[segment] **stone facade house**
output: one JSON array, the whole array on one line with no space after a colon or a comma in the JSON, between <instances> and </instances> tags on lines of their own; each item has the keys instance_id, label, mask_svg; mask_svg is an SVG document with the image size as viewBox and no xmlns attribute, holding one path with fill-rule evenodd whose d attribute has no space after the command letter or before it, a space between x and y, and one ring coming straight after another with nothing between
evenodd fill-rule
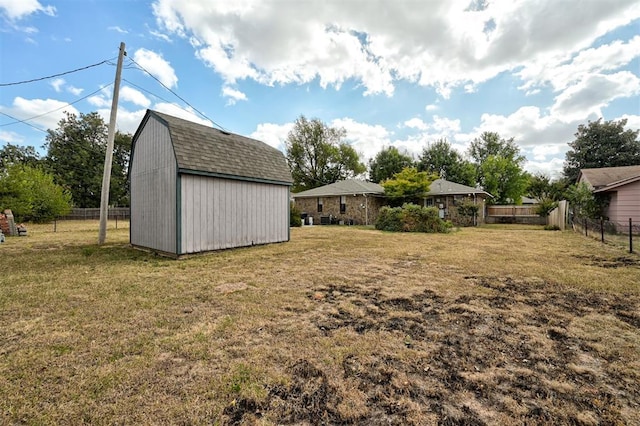
<instances>
[{"instance_id":1,"label":"stone facade house","mask_svg":"<svg viewBox=\"0 0 640 426\"><path fill-rule=\"evenodd\" d=\"M297 193L292 195L296 206L301 212L304 217L311 218L312 224L353 224L372 225L376 222L380 208L389 204L384 195L384 188L379 184L351 179ZM491 195L482 190L459 184L442 179L436 179L430 186L430 191L424 199L424 205L439 208L441 218L452 221L455 225L476 225L484 222L486 213L485 202ZM470 218L458 217L456 205L465 200L470 200L480 208L477 218Z\"/></svg>"},{"instance_id":2,"label":"stone facade house","mask_svg":"<svg viewBox=\"0 0 640 426\"><path fill-rule=\"evenodd\" d=\"M436 179L430 186L430 191L424 199L424 205L428 207L438 207L441 219L450 220L457 225L476 225L485 222L486 214L486 199L493 196L481 189L475 188L441 179ZM478 205L478 216L475 218L470 218L460 217L455 207L466 199Z\"/></svg>"},{"instance_id":3,"label":"stone facade house","mask_svg":"<svg viewBox=\"0 0 640 426\"><path fill-rule=\"evenodd\" d=\"M605 195L608 199L609 203L604 213L610 221L621 227L627 226L630 217L635 225L640 223L640 165L629 166L601 168L581 169L578 176L578 183L584 182L593 189L594 194Z\"/></svg>"},{"instance_id":4,"label":"stone facade house","mask_svg":"<svg viewBox=\"0 0 640 426\"><path fill-rule=\"evenodd\" d=\"M341 224L368 225L375 224L379 210L386 202L384 198L384 189L379 184L353 179L349 179L320 187L292 194L296 206L301 212L304 217L309 218L306 223L321 224Z\"/></svg>"}]
</instances>

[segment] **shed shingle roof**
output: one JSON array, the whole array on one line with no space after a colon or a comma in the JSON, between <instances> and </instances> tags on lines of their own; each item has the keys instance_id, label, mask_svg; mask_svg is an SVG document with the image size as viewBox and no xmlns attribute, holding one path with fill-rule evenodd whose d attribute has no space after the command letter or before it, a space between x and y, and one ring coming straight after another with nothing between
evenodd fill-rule
<instances>
[{"instance_id":1,"label":"shed shingle roof","mask_svg":"<svg viewBox=\"0 0 640 426\"><path fill-rule=\"evenodd\" d=\"M640 165L634 165L632 166L609 167L605 168L595 168L581 169L579 174L578 181L587 183L596 190L607 186L611 186L619 182L628 180L640 177Z\"/></svg>"},{"instance_id":2,"label":"shed shingle roof","mask_svg":"<svg viewBox=\"0 0 640 426\"><path fill-rule=\"evenodd\" d=\"M141 129L151 115L166 125L169 131L177 161L179 170L188 173L201 173L226 176L248 178L290 184L292 180L289 168L282 152L260 141L220 130L155 111L148 110L146 115L141 124Z\"/></svg>"},{"instance_id":3,"label":"shed shingle roof","mask_svg":"<svg viewBox=\"0 0 640 426\"><path fill-rule=\"evenodd\" d=\"M384 188L378 184L354 179L348 179L346 180L340 181L320 187L300 192L292 195L294 198L315 197L323 197L358 194L369 194L380 195L384 194Z\"/></svg>"}]
</instances>

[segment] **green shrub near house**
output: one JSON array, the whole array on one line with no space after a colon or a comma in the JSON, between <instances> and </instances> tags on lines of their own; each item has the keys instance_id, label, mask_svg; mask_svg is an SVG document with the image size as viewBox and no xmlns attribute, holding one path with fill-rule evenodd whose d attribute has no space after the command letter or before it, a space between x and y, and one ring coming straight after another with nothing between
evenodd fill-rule
<instances>
[{"instance_id":1,"label":"green shrub near house","mask_svg":"<svg viewBox=\"0 0 640 426\"><path fill-rule=\"evenodd\" d=\"M440 219L437 208L433 207L424 207L414 204L405 204L401 207L392 207L384 206L380 211L375 225L376 229L381 230L395 232L413 232L444 233L449 232L452 227L451 222Z\"/></svg>"},{"instance_id":2,"label":"green shrub near house","mask_svg":"<svg viewBox=\"0 0 640 426\"><path fill-rule=\"evenodd\" d=\"M293 204L295 203L291 203L290 208L290 226L293 227L300 227L302 226L301 213L299 209Z\"/></svg>"}]
</instances>

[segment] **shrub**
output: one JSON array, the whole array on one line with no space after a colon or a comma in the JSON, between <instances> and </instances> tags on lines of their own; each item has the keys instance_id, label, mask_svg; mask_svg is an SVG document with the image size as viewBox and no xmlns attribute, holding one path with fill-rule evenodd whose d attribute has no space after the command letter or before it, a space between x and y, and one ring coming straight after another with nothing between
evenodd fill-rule
<instances>
[{"instance_id":1,"label":"shrub","mask_svg":"<svg viewBox=\"0 0 640 426\"><path fill-rule=\"evenodd\" d=\"M558 231L561 230L559 226L557 225L545 225L544 228L546 230L554 231Z\"/></svg>"},{"instance_id":2,"label":"shrub","mask_svg":"<svg viewBox=\"0 0 640 426\"><path fill-rule=\"evenodd\" d=\"M291 203L290 208L290 226L293 227L300 227L302 226L301 213L293 203Z\"/></svg>"},{"instance_id":3,"label":"shrub","mask_svg":"<svg viewBox=\"0 0 640 426\"><path fill-rule=\"evenodd\" d=\"M413 204L405 204L401 207L383 207L380 211L378 219L375 225L376 229L394 232L427 232L431 233L440 232L447 232L451 229L452 224L439 218L438 213L438 209L434 207L423 207Z\"/></svg>"}]
</instances>

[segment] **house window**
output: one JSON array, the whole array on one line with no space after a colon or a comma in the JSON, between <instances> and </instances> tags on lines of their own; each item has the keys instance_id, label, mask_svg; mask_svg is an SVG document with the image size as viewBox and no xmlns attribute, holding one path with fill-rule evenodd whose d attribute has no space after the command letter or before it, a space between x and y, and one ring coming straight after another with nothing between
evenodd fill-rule
<instances>
[{"instance_id":1,"label":"house window","mask_svg":"<svg viewBox=\"0 0 640 426\"><path fill-rule=\"evenodd\" d=\"M432 207L434 204L434 199L432 198L427 198L426 201L426 206L428 207Z\"/></svg>"},{"instance_id":2,"label":"house window","mask_svg":"<svg viewBox=\"0 0 640 426\"><path fill-rule=\"evenodd\" d=\"M322 211L323 213L323 199L319 197L318 199L317 197L317 212L321 213Z\"/></svg>"},{"instance_id":3,"label":"house window","mask_svg":"<svg viewBox=\"0 0 640 426\"><path fill-rule=\"evenodd\" d=\"M344 195L340 197L340 213L344 214L346 211L346 195L345 197Z\"/></svg>"}]
</instances>

